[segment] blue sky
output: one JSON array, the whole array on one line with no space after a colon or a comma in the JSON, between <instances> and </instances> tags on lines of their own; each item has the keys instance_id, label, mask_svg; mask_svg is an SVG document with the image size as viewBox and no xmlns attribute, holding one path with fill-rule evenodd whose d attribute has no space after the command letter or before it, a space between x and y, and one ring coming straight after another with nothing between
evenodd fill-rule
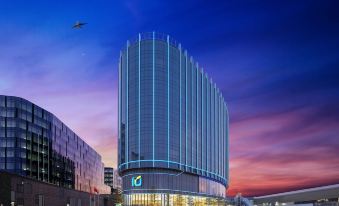
<instances>
[{"instance_id":1,"label":"blue sky","mask_svg":"<svg viewBox=\"0 0 339 206\"><path fill-rule=\"evenodd\" d=\"M117 69L120 49L126 45L126 41L134 37L140 32L156 31L169 34L183 45L199 64L208 73L221 89L228 104L231 116L231 193L237 192L252 195L339 182L339 156L336 151L339 145L339 49L339 5L338 1L137 1L30 1L5 1L0 4L0 93L24 97L54 113L102 154L104 162L108 165L116 166L117 90ZM75 30L70 27L78 20L88 23L82 30Z\"/></svg>"}]
</instances>

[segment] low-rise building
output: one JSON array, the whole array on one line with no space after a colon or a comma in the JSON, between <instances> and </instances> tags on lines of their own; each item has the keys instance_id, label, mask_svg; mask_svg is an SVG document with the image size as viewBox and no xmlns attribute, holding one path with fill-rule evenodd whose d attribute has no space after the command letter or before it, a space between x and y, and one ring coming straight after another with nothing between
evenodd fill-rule
<instances>
[{"instance_id":1,"label":"low-rise building","mask_svg":"<svg viewBox=\"0 0 339 206\"><path fill-rule=\"evenodd\" d=\"M50 183L58 186L90 193L103 194L110 193L110 188L104 184L104 165L99 154L53 114L30 102L22 98L17 97L0 95L0 169L11 173L35 179L46 183Z\"/></svg>"},{"instance_id":2,"label":"low-rise building","mask_svg":"<svg viewBox=\"0 0 339 206\"><path fill-rule=\"evenodd\" d=\"M335 185L324 186L292 191L274 194L256 197L253 198L254 205L267 206L279 206L292 205L315 206L339 206L339 184L333 184Z\"/></svg>"}]
</instances>

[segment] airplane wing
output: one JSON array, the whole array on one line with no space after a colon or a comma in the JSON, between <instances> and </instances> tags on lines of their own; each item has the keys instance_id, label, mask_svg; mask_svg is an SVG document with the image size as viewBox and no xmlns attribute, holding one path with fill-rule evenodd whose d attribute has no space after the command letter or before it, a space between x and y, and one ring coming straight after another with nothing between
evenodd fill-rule
<instances>
[{"instance_id":1,"label":"airplane wing","mask_svg":"<svg viewBox=\"0 0 339 206\"><path fill-rule=\"evenodd\" d=\"M73 25L72 28L77 28L75 29L83 28L81 27L85 25L88 23L75 22L77 23Z\"/></svg>"}]
</instances>

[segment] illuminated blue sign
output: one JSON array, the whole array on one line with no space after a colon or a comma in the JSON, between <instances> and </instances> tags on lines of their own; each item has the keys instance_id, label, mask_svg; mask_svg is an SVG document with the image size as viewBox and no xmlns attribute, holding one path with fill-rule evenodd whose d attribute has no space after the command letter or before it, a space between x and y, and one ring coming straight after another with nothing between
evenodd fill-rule
<instances>
[{"instance_id":1,"label":"illuminated blue sign","mask_svg":"<svg viewBox=\"0 0 339 206\"><path fill-rule=\"evenodd\" d=\"M140 176L132 177L131 181L132 185L132 187L141 187L142 185L142 176L138 175Z\"/></svg>"}]
</instances>

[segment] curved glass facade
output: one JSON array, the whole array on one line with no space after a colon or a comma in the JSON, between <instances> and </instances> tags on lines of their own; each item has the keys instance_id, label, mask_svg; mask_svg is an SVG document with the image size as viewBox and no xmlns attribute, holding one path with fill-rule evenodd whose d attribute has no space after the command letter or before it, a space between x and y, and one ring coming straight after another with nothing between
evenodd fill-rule
<instances>
[{"instance_id":1,"label":"curved glass facade","mask_svg":"<svg viewBox=\"0 0 339 206\"><path fill-rule=\"evenodd\" d=\"M212 206L216 206L225 205L226 203L227 202L222 199L205 197L197 196L180 195L176 194L160 193L155 194L143 193L140 193L136 194L129 194L124 196L124 201L126 205L140 205L163 206L167 205L182 206L190 205L199 206L207 206L205 205Z\"/></svg>"},{"instance_id":2,"label":"curved glass facade","mask_svg":"<svg viewBox=\"0 0 339 206\"><path fill-rule=\"evenodd\" d=\"M121 51L119 69L119 170L124 179L124 191L127 186L125 182L131 182L123 176L133 170L137 174L142 168L154 168L145 172L154 172L154 169L176 171L181 174L197 176L197 194L201 193L199 188L201 184L201 190L207 191L207 182L211 181L220 184L225 192L209 193L216 196L224 196L228 181L228 113L225 101L216 85L199 66L177 42L166 35L154 33L139 34L138 38L128 42L126 48ZM199 177L203 177L205 181L199 182Z\"/></svg>"}]
</instances>

